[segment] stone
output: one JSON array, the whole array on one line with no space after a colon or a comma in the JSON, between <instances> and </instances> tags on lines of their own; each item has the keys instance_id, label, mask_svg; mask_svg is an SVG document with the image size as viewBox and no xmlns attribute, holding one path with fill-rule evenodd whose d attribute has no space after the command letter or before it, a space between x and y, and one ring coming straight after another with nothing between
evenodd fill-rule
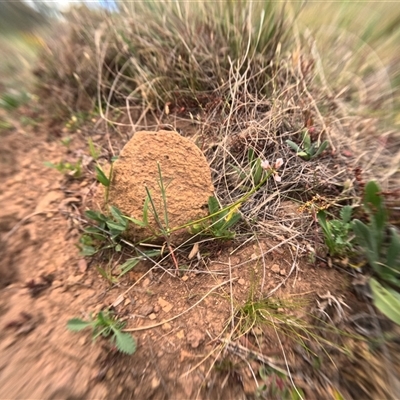
<instances>
[{"instance_id":1,"label":"stone","mask_svg":"<svg viewBox=\"0 0 400 400\"><path fill-rule=\"evenodd\" d=\"M138 131L123 148L118 159L114 163L112 176L108 194L108 204L117 207L123 214L139 220L143 219L143 207L147 196L146 187L149 189L157 212L165 228L163 202L159 182L158 164L160 165L163 183L166 188L166 195L169 229L175 228L208 215L208 200L214 190L211 179L211 170L204 155L193 142L175 132L161 130L157 132ZM143 241L157 233L158 238L147 241L156 243L165 241L163 237L159 234L160 228L156 221L150 203L148 211L149 226L143 227L130 223L129 228L124 234L125 238L133 242ZM170 234L171 242L176 245L189 238L190 233L186 227Z\"/></svg>"},{"instance_id":2,"label":"stone","mask_svg":"<svg viewBox=\"0 0 400 400\"><path fill-rule=\"evenodd\" d=\"M204 341L204 335L201 331L196 329L192 329L187 335L187 341L190 346L195 349L196 348Z\"/></svg>"}]
</instances>

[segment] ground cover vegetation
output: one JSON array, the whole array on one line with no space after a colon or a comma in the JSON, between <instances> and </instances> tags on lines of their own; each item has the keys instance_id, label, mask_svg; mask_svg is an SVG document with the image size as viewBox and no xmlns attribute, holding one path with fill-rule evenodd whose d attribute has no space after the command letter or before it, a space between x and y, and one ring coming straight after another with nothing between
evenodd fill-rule
<instances>
[{"instance_id":1,"label":"ground cover vegetation","mask_svg":"<svg viewBox=\"0 0 400 400\"><path fill-rule=\"evenodd\" d=\"M214 345L190 371L207 364L202 384L195 388L199 396L209 375L224 375L220 388L249 370L255 383L254 398L356 398L360 396L394 398L398 381L391 379L397 360L382 357L393 346L400 319L399 164L400 160L398 55L392 51L399 42L398 15L380 3L373 14L366 6L344 3L320 6L327 10L316 21L315 10L306 5L265 2L148 2L120 3L120 12L113 13L76 6L64 15L64 20L55 22L56 32L41 45L34 72L36 77L34 95L42 101L34 106L43 113L49 132L68 149L67 158L46 165L63 173L65 185L82 179L104 187L105 200L112 176L112 165L124 143L139 129L174 129L195 141L211 165L215 194L208 202L209 216L179 227L170 226L168 218L168 188L159 165L158 186L164 202L157 208L148 189L142 216L124 215L112 205L105 213L90 207L77 209L65 216L79 224L80 238L77 244L82 255L91 259L99 276L107 282L108 292L122 299L92 315L71 316L68 328L77 332L91 326L94 338L111 335L111 345L135 358L141 343L131 336L179 319L209 297L222 299L226 311L225 320L219 333L208 337ZM180 279L205 272L215 284L198 288L200 299L170 319L141 327L117 310L127 292L150 273ZM302 269L311 267L318 271L336 270L347 282L310 298L307 293L284 291L295 286ZM163 245L128 242L123 235L129 224L146 226L151 215L159 226L151 239L162 237ZM234 291L231 258L249 245L259 250L259 255L250 255L235 267L246 269L248 285L244 297ZM260 250L266 241L272 249L284 249L288 267L270 270L283 278L270 287L267 267L270 250ZM177 228L190 230L191 239L177 246L169 238ZM228 279L222 282L217 280L219 271L209 268L223 255ZM78 154L68 151L74 136L85 145ZM280 348L277 358L267 356L264 343ZM147 270L132 284L131 275L143 263ZM4 94L0 106L14 108L18 106ZM372 355L383 362L374 369L374 378L366 372L373 369ZM55 132L60 125L64 127L60 138ZM324 20L332 12L333 20Z\"/></svg>"}]
</instances>

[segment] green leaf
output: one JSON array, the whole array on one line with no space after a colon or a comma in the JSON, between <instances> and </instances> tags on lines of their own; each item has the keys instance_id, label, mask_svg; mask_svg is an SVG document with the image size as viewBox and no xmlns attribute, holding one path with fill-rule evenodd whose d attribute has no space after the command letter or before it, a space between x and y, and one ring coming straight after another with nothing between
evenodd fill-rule
<instances>
[{"instance_id":1,"label":"green leaf","mask_svg":"<svg viewBox=\"0 0 400 400\"><path fill-rule=\"evenodd\" d=\"M343 223L347 223L350 222L351 218L352 211L352 207L350 206L345 206L341 209L340 214L341 218Z\"/></svg>"},{"instance_id":2,"label":"green leaf","mask_svg":"<svg viewBox=\"0 0 400 400\"><path fill-rule=\"evenodd\" d=\"M332 256L335 252L335 244L331 228L331 223L326 220L326 215L325 211L321 210L319 210L317 214L317 217L320 225L323 230L325 240L325 244L326 244L329 250L329 252Z\"/></svg>"},{"instance_id":3,"label":"green leaf","mask_svg":"<svg viewBox=\"0 0 400 400\"><path fill-rule=\"evenodd\" d=\"M125 232L126 227L125 225L121 225L120 223L112 221L110 221L110 220L106 222L107 227L111 230L116 231L113 233L122 233L124 230Z\"/></svg>"},{"instance_id":4,"label":"green leaf","mask_svg":"<svg viewBox=\"0 0 400 400\"><path fill-rule=\"evenodd\" d=\"M328 147L329 143L329 142L325 140L320 146L317 151L313 156L312 158L316 158L317 157Z\"/></svg>"},{"instance_id":5,"label":"green leaf","mask_svg":"<svg viewBox=\"0 0 400 400\"><path fill-rule=\"evenodd\" d=\"M126 218L127 220L132 222L137 225L142 227L146 227L148 224L144 222L139 220L132 217L124 216L125 220Z\"/></svg>"},{"instance_id":6,"label":"green leaf","mask_svg":"<svg viewBox=\"0 0 400 400\"><path fill-rule=\"evenodd\" d=\"M143 211L143 225L141 226L147 227L148 225L148 210L150 198L147 195L146 198L144 202Z\"/></svg>"},{"instance_id":7,"label":"green leaf","mask_svg":"<svg viewBox=\"0 0 400 400\"><path fill-rule=\"evenodd\" d=\"M286 140L286 144L293 149L296 153L300 153L302 150L302 148L297 145L297 144L290 140Z\"/></svg>"},{"instance_id":8,"label":"green leaf","mask_svg":"<svg viewBox=\"0 0 400 400\"><path fill-rule=\"evenodd\" d=\"M400 326L400 294L392 289L384 287L375 279L371 278L370 281L370 286L372 291L374 304L381 312L391 320Z\"/></svg>"},{"instance_id":9,"label":"green leaf","mask_svg":"<svg viewBox=\"0 0 400 400\"><path fill-rule=\"evenodd\" d=\"M231 216L231 218L227 221L225 220L224 222L223 229L228 229L236 224L241 219L241 215L240 213L236 213Z\"/></svg>"},{"instance_id":10,"label":"green leaf","mask_svg":"<svg viewBox=\"0 0 400 400\"><path fill-rule=\"evenodd\" d=\"M96 177L99 182L106 187L108 187L110 186L110 182L109 178L108 178L100 167L101 166L96 165L95 168L97 174Z\"/></svg>"},{"instance_id":11,"label":"green leaf","mask_svg":"<svg viewBox=\"0 0 400 400\"><path fill-rule=\"evenodd\" d=\"M107 217L103 214L100 212L92 210L87 210L86 209L85 214L86 217L95 221L101 222L105 222L107 221Z\"/></svg>"},{"instance_id":12,"label":"green leaf","mask_svg":"<svg viewBox=\"0 0 400 400\"><path fill-rule=\"evenodd\" d=\"M381 273L381 268L378 263L379 261L379 248L378 248L374 237L373 232L369 227L359 220L353 220L353 230L356 236L356 241L362 248L367 258L370 265L377 273Z\"/></svg>"},{"instance_id":13,"label":"green leaf","mask_svg":"<svg viewBox=\"0 0 400 400\"><path fill-rule=\"evenodd\" d=\"M308 134L308 130L306 130L303 135L303 147L308 154L310 154L312 152L311 141L310 135Z\"/></svg>"},{"instance_id":14,"label":"green leaf","mask_svg":"<svg viewBox=\"0 0 400 400\"><path fill-rule=\"evenodd\" d=\"M209 213L212 214L213 214L217 213L220 209L219 204L217 200L214 196L210 196L208 200ZM219 217L218 215L217 217Z\"/></svg>"},{"instance_id":15,"label":"green leaf","mask_svg":"<svg viewBox=\"0 0 400 400\"><path fill-rule=\"evenodd\" d=\"M255 154L254 150L251 148L248 149L247 157L250 164L252 163L255 158L254 156Z\"/></svg>"},{"instance_id":16,"label":"green leaf","mask_svg":"<svg viewBox=\"0 0 400 400\"><path fill-rule=\"evenodd\" d=\"M254 165L252 169L252 173L255 186L256 185L258 185L261 181L264 171L262 167L261 166L261 160L258 158L254 164Z\"/></svg>"},{"instance_id":17,"label":"green leaf","mask_svg":"<svg viewBox=\"0 0 400 400\"><path fill-rule=\"evenodd\" d=\"M297 153L297 155L307 161L310 160L310 154L304 151L300 151L302 152Z\"/></svg>"},{"instance_id":18,"label":"green leaf","mask_svg":"<svg viewBox=\"0 0 400 400\"><path fill-rule=\"evenodd\" d=\"M134 268L140 261L142 259L139 257L129 258L124 264L123 263L120 267L121 273L119 274L119 278L120 277L124 275Z\"/></svg>"},{"instance_id":19,"label":"green leaf","mask_svg":"<svg viewBox=\"0 0 400 400\"><path fill-rule=\"evenodd\" d=\"M80 331L90 326L92 326L92 322L89 322L76 318L72 319L70 319L67 324L67 328L72 331Z\"/></svg>"},{"instance_id":20,"label":"green leaf","mask_svg":"<svg viewBox=\"0 0 400 400\"><path fill-rule=\"evenodd\" d=\"M80 253L82 256L86 256L88 257L92 256L98 252L99 250L92 246L88 245L81 245L80 248Z\"/></svg>"},{"instance_id":21,"label":"green leaf","mask_svg":"<svg viewBox=\"0 0 400 400\"><path fill-rule=\"evenodd\" d=\"M88 142L89 148L89 152L91 156L94 160L97 160L100 154L100 153L95 147L93 141L91 137L89 137Z\"/></svg>"},{"instance_id":22,"label":"green leaf","mask_svg":"<svg viewBox=\"0 0 400 400\"><path fill-rule=\"evenodd\" d=\"M119 351L126 354L131 355L135 353L137 345L135 339L128 333L123 333L118 330L114 330L114 333L116 341L116 346Z\"/></svg>"},{"instance_id":23,"label":"green leaf","mask_svg":"<svg viewBox=\"0 0 400 400\"><path fill-rule=\"evenodd\" d=\"M124 217L124 216L118 208L114 206L110 206L110 209L111 213L116 221L121 225L126 227L127 223L127 221Z\"/></svg>"}]
</instances>

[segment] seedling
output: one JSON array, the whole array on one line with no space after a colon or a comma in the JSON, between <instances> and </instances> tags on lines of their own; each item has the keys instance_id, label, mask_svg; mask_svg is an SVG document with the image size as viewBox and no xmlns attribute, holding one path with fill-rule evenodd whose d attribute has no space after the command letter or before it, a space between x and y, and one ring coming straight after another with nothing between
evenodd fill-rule
<instances>
[{"instance_id":1,"label":"seedling","mask_svg":"<svg viewBox=\"0 0 400 400\"><path fill-rule=\"evenodd\" d=\"M126 230L130 221L142 227L146 227L148 223L147 210L147 201L145 203L142 221L134 218L123 215L119 209L114 206L110 206L110 210L111 216L108 216L98 211L90 210L85 211L85 216L98 224L84 229L84 233L80 239L80 244L81 254L85 256L92 256L101 250L112 249L117 252L121 251L122 247L120 243L120 237Z\"/></svg>"},{"instance_id":2,"label":"seedling","mask_svg":"<svg viewBox=\"0 0 400 400\"><path fill-rule=\"evenodd\" d=\"M352 250L351 240L349 238L352 227L350 220L351 220L352 208L351 206L346 206L341 209L340 214L341 219L336 219L328 221L326 218L326 214L325 210L319 210L317 216L320 225L324 234L325 243L331 256L343 256Z\"/></svg>"},{"instance_id":3,"label":"seedling","mask_svg":"<svg viewBox=\"0 0 400 400\"><path fill-rule=\"evenodd\" d=\"M45 162L44 165L50 168L51 168L55 169L63 174L70 176L71 176L76 179L78 179L82 177L82 161L80 160L75 163L71 163L62 161L56 164L49 162Z\"/></svg>"},{"instance_id":4,"label":"seedling","mask_svg":"<svg viewBox=\"0 0 400 400\"><path fill-rule=\"evenodd\" d=\"M303 133L302 142L300 146L290 140L287 140L286 143L295 151L298 156L307 161L317 157L329 146L329 142L325 140L322 144L318 146L317 143L311 143L311 139L307 129Z\"/></svg>"},{"instance_id":5,"label":"seedling","mask_svg":"<svg viewBox=\"0 0 400 400\"><path fill-rule=\"evenodd\" d=\"M111 344L115 344L118 351L131 355L135 353L136 349L136 341L130 334L121 332L125 325L125 322L120 321L116 318L114 316L111 311L105 310L107 311L100 311L94 319L91 315L89 322L78 318L70 319L67 324L67 328L72 331L77 332L90 327L92 330L92 337L93 343L99 336L110 337Z\"/></svg>"},{"instance_id":6,"label":"seedling","mask_svg":"<svg viewBox=\"0 0 400 400\"><path fill-rule=\"evenodd\" d=\"M209 212L210 216L207 220L200 223L195 223L190 227L193 234L198 234L223 239L233 239L236 233L230 229L241 219L241 215L238 211L240 204L238 204L230 208L221 209L217 199L213 196L210 196L208 202Z\"/></svg>"},{"instance_id":7,"label":"seedling","mask_svg":"<svg viewBox=\"0 0 400 400\"><path fill-rule=\"evenodd\" d=\"M109 217L98 211L88 210L84 213L86 217L96 222L98 225L85 228L82 236L80 240L80 244L81 254L85 256L91 256L102 250L112 248L117 252L121 251L121 245L119 242L119 237L128 228L128 221L116 207L111 206L110 210L112 217ZM109 242L105 246L104 242Z\"/></svg>"}]
</instances>

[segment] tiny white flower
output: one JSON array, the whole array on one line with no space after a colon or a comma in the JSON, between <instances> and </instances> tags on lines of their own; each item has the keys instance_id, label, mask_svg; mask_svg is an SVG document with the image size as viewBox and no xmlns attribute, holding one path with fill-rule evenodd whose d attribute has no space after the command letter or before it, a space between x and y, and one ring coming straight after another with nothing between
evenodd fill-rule
<instances>
[{"instance_id":1,"label":"tiny white flower","mask_svg":"<svg viewBox=\"0 0 400 400\"><path fill-rule=\"evenodd\" d=\"M275 163L275 169L279 169L283 164L283 160L282 158L278 158Z\"/></svg>"},{"instance_id":2,"label":"tiny white flower","mask_svg":"<svg viewBox=\"0 0 400 400\"><path fill-rule=\"evenodd\" d=\"M271 169L271 168L270 164L268 160L266 160L261 163L261 167L265 170Z\"/></svg>"},{"instance_id":3,"label":"tiny white flower","mask_svg":"<svg viewBox=\"0 0 400 400\"><path fill-rule=\"evenodd\" d=\"M281 183L281 178L276 172L273 176L274 180L279 183L280 181Z\"/></svg>"}]
</instances>

